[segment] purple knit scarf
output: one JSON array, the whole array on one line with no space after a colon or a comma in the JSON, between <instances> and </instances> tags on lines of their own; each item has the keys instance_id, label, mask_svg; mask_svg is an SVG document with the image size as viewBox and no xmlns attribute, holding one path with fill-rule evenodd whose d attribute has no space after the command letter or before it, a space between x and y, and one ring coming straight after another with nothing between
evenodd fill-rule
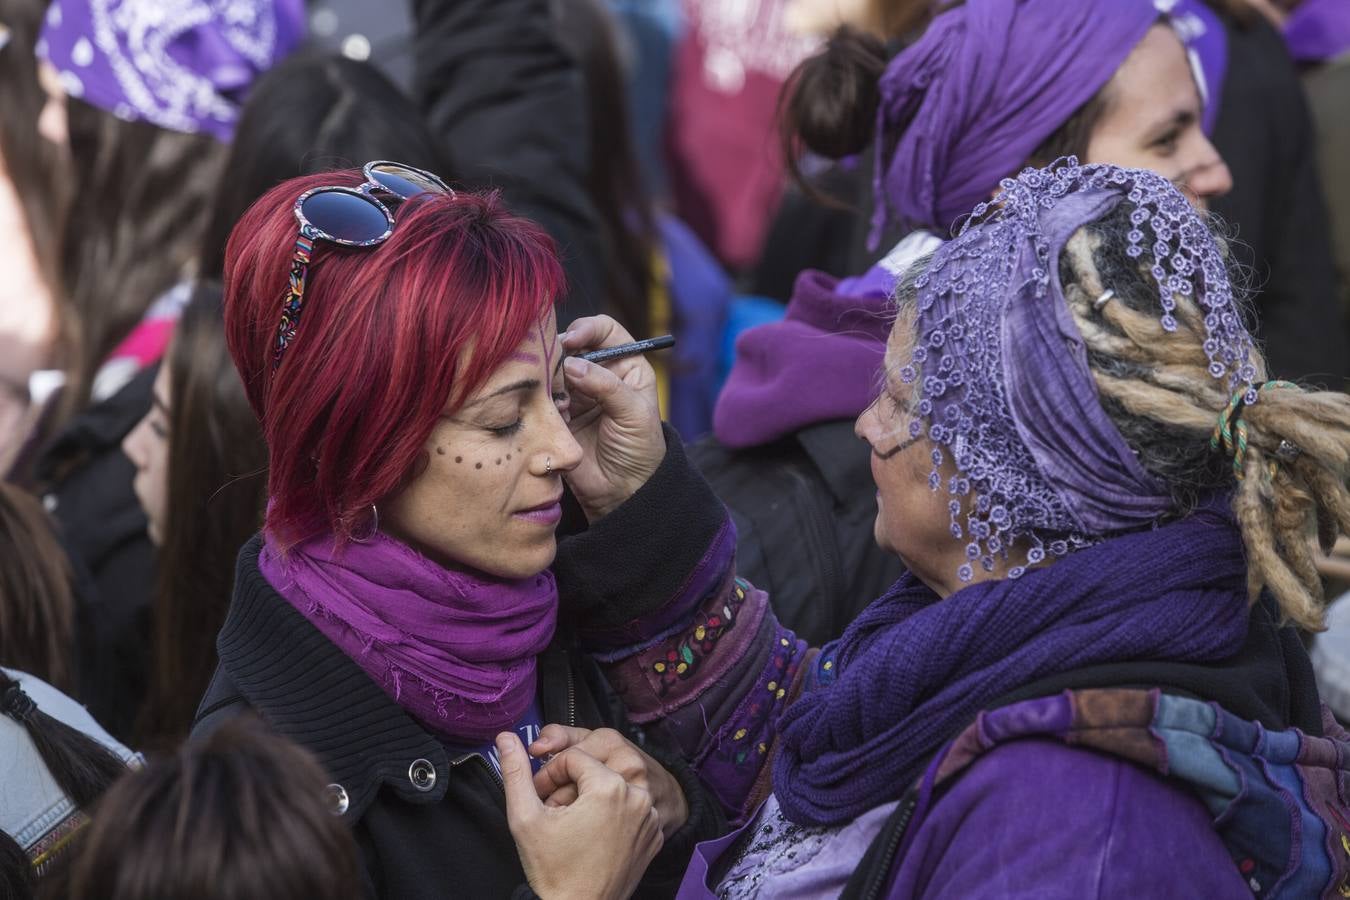
<instances>
[{"instance_id":1,"label":"purple knit scarf","mask_svg":"<svg viewBox=\"0 0 1350 900\"><path fill-rule=\"evenodd\" d=\"M1142 660L1197 661L1220 659L1239 651L1247 633L1246 562L1238 530L1225 501L1216 499L1188 517L1152 530L1129 533L1082 550L1017 579L975 583L943 599L909 574L864 612L838 641L826 646L820 660L833 662L836 679L802 696L784 715L773 786L783 811L792 821L808 825L838 825L903 794L932 756L986 704L1039 678L1096 664Z\"/></svg>"},{"instance_id":2,"label":"purple knit scarf","mask_svg":"<svg viewBox=\"0 0 1350 900\"><path fill-rule=\"evenodd\" d=\"M553 574L548 571L514 582L442 568L396 540L378 532L366 543L350 543L335 553L331 534L315 537L289 550L281 559L268 538L260 555L260 569L271 585L376 681L399 705L433 733L456 744L491 740L499 731L510 728L526 711L536 691L536 656L546 648L555 632L558 598Z\"/></svg>"}]
</instances>

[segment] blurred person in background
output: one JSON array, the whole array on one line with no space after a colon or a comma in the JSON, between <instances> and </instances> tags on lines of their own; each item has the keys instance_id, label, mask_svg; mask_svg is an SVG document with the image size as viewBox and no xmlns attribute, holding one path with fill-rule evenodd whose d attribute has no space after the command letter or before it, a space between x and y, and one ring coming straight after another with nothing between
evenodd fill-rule
<instances>
[{"instance_id":1,"label":"blurred person in background","mask_svg":"<svg viewBox=\"0 0 1350 900\"><path fill-rule=\"evenodd\" d=\"M764 237L783 187L785 166L774 128L779 90L795 66L820 45L819 37L794 33L786 27L788 0L682 0L684 26L675 54L666 127L671 198L675 213L692 228L728 270L737 274L758 260Z\"/></svg>"},{"instance_id":2,"label":"blurred person in background","mask_svg":"<svg viewBox=\"0 0 1350 900\"><path fill-rule=\"evenodd\" d=\"M61 691L72 692L83 661L77 657L75 638L76 613L73 576L67 556L57 536L53 522L35 497L14 485L0 482L0 664L20 669L46 681Z\"/></svg>"},{"instance_id":3,"label":"blurred person in background","mask_svg":"<svg viewBox=\"0 0 1350 900\"><path fill-rule=\"evenodd\" d=\"M362 896L355 847L349 831L333 811L324 773L311 754L271 732L256 720L240 719L208 736L119 779L100 801L63 878L55 882L66 900L240 900L263 897L273 900L356 900Z\"/></svg>"},{"instance_id":4,"label":"blurred person in background","mask_svg":"<svg viewBox=\"0 0 1350 900\"><path fill-rule=\"evenodd\" d=\"M36 477L59 524L80 581L89 642L95 650L77 693L115 735L129 736L148 683L149 610L154 584L154 556L143 513L130 487L135 470L120 450L123 437L148 411L155 368L188 295L216 181L245 94L257 76L294 47L302 35L303 13L299 0L249 0L228 10L200 0L192 0L191 15L166 18L153 0L131 0L109 18L102 0L57 0L48 7L37 49L48 98L42 117L44 134L69 149L76 215L67 216L61 240L63 287L80 335L56 413L59 429L36 463Z\"/></svg>"},{"instance_id":5,"label":"blurred person in background","mask_svg":"<svg viewBox=\"0 0 1350 900\"><path fill-rule=\"evenodd\" d=\"M645 185L634 148L624 68L619 56L614 22L601 0L563 0L555 6L560 40L580 65L586 89L590 148L586 184L600 221L605 253L607 311L632 333L645 336L673 332L678 340L671 352L654 357L662 415L688 440L696 438L710 430L718 380L718 354L733 289L727 276L695 234L672 214L658 207Z\"/></svg>"},{"instance_id":6,"label":"blurred person in background","mask_svg":"<svg viewBox=\"0 0 1350 900\"><path fill-rule=\"evenodd\" d=\"M413 95L430 128L448 154L455 183L474 189L499 190L511 210L540 224L555 241L567 276L566 292L559 298L558 315L562 322L608 308L605 235L587 187L591 161L591 135L585 90L578 64L561 44L549 0L413 0Z\"/></svg>"},{"instance_id":7,"label":"blurred person in background","mask_svg":"<svg viewBox=\"0 0 1350 900\"><path fill-rule=\"evenodd\" d=\"M94 803L124 770L139 758L107 733L79 703L36 676L15 669L0 668L0 897L27 900L60 879L80 841ZM65 895L57 888L40 895L58 897Z\"/></svg>"},{"instance_id":8,"label":"blurred person in background","mask_svg":"<svg viewBox=\"0 0 1350 900\"><path fill-rule=\"evenodd\" d=\"M228 609L236 550L260 526L265 491L266 453L255 419L225 345L219 285L214 282L199 282L180 318L167 354L161 363L153 387L151 410L123 441L123 449L138 471L132 484L149 522L148 532L158 551L155 599L151 609L150 680L137 725L137 746L143 749L173 746L187 736L199 701L216 666L215 637Z\"/></svg>"},{"instance_id":9,"label":"blurred person in background","mask_svg":"<svg viewBox=\"0 0 1350 900\"><path fill-rule=\"evenodd\" d=\"M34 396L34 372L61 368L63 351L69 350L74 322L63 300L59 245L72 179L67 148L50 137L54 129L41 127L48 98L39 77L35 48L47 3L42 0L3 0L0 4L0 82L5 96L0 112L0 226L8 237L0 254L0 341L0 477L26 484L30 478L34 452L51 424L42 420L48 395Z\"/></svg>"}]
</instances>

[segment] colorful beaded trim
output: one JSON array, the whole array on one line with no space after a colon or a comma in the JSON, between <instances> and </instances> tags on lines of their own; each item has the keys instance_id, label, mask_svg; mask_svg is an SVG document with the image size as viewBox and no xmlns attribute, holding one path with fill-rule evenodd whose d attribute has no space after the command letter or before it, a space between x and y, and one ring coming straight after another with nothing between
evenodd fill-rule
<instances>
[{"instance_id":1,"label":"colorful beaded trim","mask_svg":"<svg viewBox=\"0 0 1350 900\"><path fill-rule=\"evenodd\" d=\"M281 317L278 329L273 362L274 368L279 365L281 355L294 339L301 313L308 266L310 262L314 239L309 226L303 226L295 245L295 249L289 276L287 292L283 299Z\"/></svg>"},{"instance_id":2,"label":"colorful beaded trim","mask_svg":"<svg viewBox=\"0 0 1350 900\"><path fill-rule=\"evenodd\" d=\"M652 669L659 678L657 693L662 697L679 682L687 679L695 673L705 658L711 653L722 636L731 628L745 600L747 583L738 578L733 592L718 612L702 612L698 620L673 648L667 651L664 657L652 664Z\"/></svg>"}]
</instances>

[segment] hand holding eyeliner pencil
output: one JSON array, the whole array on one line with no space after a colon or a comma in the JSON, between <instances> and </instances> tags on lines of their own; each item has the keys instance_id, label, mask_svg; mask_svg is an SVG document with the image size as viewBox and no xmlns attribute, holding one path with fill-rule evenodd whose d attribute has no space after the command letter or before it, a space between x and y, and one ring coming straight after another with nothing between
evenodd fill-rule
<instances>
[{"instance_id":1,"label":"hand holding eyeliner pencil","mask_svg":"<svg viewBox=\"0 0 1350 900\"><path fill-rule=\"evenodd\" d=\"M648 352L672 347L676 343L673 335L664 335L580 354L580 358L593 363L602 363Z\"/></svg>"}]
</instances>

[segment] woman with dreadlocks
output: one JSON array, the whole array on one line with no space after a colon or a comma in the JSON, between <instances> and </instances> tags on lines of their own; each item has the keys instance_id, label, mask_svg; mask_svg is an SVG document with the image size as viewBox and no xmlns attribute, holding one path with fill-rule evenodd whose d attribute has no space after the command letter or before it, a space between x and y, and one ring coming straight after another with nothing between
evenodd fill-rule
<instances>
[{"instance_id":1,"label":"woman with dreadlocks","mask_svg":"<svg viewBox=\"0 0 1350 900\"><path fill-rule=\"evenodd\" d=\"M879 399L857 420L879 491L877 543L902 557L910 570L836 641L816 652L775 622L765 594L733 576L735 536L722 507L687 469L673 440L654 476L625 504L561 545L555 567L564 604L582 607L583 634L635 721L678 742L742 830L696 851L681 896L1160 897L1316 896L1346 883L1350 736L1323 713L1294 625L1319 629L1324 607L1312 546L1350 530L1350 397L1271 380L1242 318L1245 295L1230 279L1228 247L1174 185L1156 173L1066 160L1004 180L994 200L978 204L957 235L901 281ZM619 738L549 726L530 753L559 753L535 780L564 803L575 794L564 772L571 746L605 757ZM563 338L569 350L592 344L602 328L584 319ZM537 841L529 822L512 821L523 854ZM517 752L505 768L509 800L524 757Z\"/></svg>"}]
</instances>

